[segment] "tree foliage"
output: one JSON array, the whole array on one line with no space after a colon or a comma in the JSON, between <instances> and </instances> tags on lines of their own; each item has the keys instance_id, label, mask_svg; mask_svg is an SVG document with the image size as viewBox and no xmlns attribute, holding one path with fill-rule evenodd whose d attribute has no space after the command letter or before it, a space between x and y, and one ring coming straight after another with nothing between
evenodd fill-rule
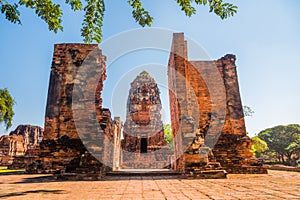
<instances>
[{"instance_id":1,"label":"tree foliage","mask_svg":"<svg viewBox=\"0 0 300 200\"><path fill-rule=\"evenodd\" d=\"M170 124L164 124L164 136L166 141L167 141L168 145L172 151L173 149L173 138Z\"/></svg>"},{"instance_id":2,"label":"tree foliage","mask_svg":"<svg viewBox=\"0 0 300 200\"><path fill-rule=\"evenodd\" d=\"M289 124L291 125L283 126L283 125L272 127L274 128L269 128L262 131L258 134L258 137L265 141L267 144L269 148L269 150L275 152L281 160L283 162L285 162L285 157L287 158L289 163L291 164L292 156L300 153L300 125L296 124Z\"/></svg>"},{"instance_id":3,"label":"tree foliage","mask_svg":"<svg viewBox=\"0 0 300 200\"><path fill-rule=\"evenodd\" d=\"M3 121L7 129L12 126L12 119L14 114L13 110L13 106L15 103L14 99L12 97L7 89L0 89L0 123Z\"/></svg>"},{"instance_id":4,"label":"tree foliage","mask_svg":"<svg viewBox=\"0 0 300 200\"><path fill-rule=\"evenodd\" d=\"M245 105L246 106L243 106L244 117L245 116L253 116L254 112L250 107Z\"/></svg>"},{"instance_id":5,"label":"tree foliage","mask_svg":"<svg viewBox=\"0 0 300 200\"><path fill-rule=\"evenodd\" d=\"M61 25L63 12L62 11L59 4L55 3L51 0L21 0L17 3L12 3L11 0L0 0L1 13L5 15L6 19L13 23L21 24L19 7L24 6L33 10L43 20L47 23L50 31L54 31L56 33L64 29ZM82 25L81 32L85 43L90 43L94 41L100 43L102 38L102 30L105 8L104 0L65 0L65 3L69 5L73 11L78 11L83 10L85 13ZM214 13L222 19L225 19L234 15L237 11L237 6L229 3L223 2L223 0L176 0L182 11L189 17L197 13L194 5L208 6L210 10L208 11ZM144 7L141 0L126 0L132 9L132 15L136 22L143 27L152 25L153 18L150 14Z\"/></svg>"},{"instance_id":6,"label":"tree foliage","mask_svg":"<svg viewBox=\"0 0 300 200\"><path fill-rule=\"evenodd\" d=\"M252 150L255 154L255 156L259 158L267 149L268 151L268 146L266 142L257 136L255 136L251 138L253 141L254 142L252 146Z\"/></svg>"}]
</instances>

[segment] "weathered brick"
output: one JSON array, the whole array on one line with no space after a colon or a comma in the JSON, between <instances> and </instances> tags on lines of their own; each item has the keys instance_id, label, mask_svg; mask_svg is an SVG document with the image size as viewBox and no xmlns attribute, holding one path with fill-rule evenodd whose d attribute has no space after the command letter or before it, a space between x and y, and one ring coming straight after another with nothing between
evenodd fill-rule
<instances>
[{"instance_id":1,"label":"weathered brick","mask_svg":"<svg viewBox=\"0 0 300 200\"><path fill-rule=\"evenodd\" d=\"M241 100L240 96L234 55L227 55L220 59L215 61L189 61L187 55L187 43L184 39L184 33L174 33L173 38L172 49L170 54L168 68L170 107L171 114L172 130L175 137L175 151L176 159L175 168L179 171L193 171L199 169L196 167L188 168L201 159L197 154L190 159L191 155L199 153L191 148L194 144L195 139L189 139L183 136L189 135L197 139L196 132L203 134L205 138L204 145L211 147L216 161L220 162L223 168L232 173L266 173L266 171L260 164L251 151L251 147L252 141L246 134L244 118ZM191 123L195 123L195 130L191 132L191 125L182 119L189 118ZM217 128L222 124L221 131ZM224 112L224 118L220 117ZM217 119L213 118L218 115ZM246 164L243 160L247 160ZM224 96L224 101L221 100ZM207 139L217 137L214 139ZM228 150L233 149L233 151Z\"/></svg>"},{"instance_id":2,"label":"weathered brick","mask_svg":"<svg viewBox=\"0 0 300 200\"><path fill-rule=\"evenodd\" d=\"M155 81L147 71L142 71L131 84L128 97L126 121L125 121L123 134L124 138L122 141L122 168L162 168L170 166L170 160L171 152L164 137L163 125L160 112L162 108L158 87Z\"/></svg>"}]
</instances>

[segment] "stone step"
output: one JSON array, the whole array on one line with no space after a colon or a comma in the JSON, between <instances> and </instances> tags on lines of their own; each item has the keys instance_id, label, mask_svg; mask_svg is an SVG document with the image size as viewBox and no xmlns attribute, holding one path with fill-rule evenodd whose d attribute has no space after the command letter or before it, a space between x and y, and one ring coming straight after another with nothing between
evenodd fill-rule
<instances>
[{"instance_id":1,"label":"stone step","mask_svg":"<svg viewBox=\"0 0 300 200\"><path fill-rule=\"evenodd\" d=\"M95 181L102 180L102 176L99 174L93 174L85 173L87 174L71 173L64 173L56 175L56 179L58 180L65 181Z\"/></svg>"},{"instance_id":2,"label":"stone step","mask_svg":"<svg viewBox=\"0 0 300 200\"><path fill-rule=\"evenodd\" d=\"M203 179L223 179L227 178L227 172L224 170L196 170L191 174L187 174L188 177L198 178Z\"/></svg>"}]
</instances>

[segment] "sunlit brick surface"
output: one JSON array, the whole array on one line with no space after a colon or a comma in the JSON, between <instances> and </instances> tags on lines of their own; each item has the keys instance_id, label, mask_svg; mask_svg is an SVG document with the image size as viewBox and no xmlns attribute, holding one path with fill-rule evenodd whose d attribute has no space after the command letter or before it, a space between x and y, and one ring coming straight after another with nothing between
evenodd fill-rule
<instances>
[{"instance_id":1,"label":"sunlit brick surface","mask_svg":"<svg viewBox=\"0 0 300 200\"><path fill-rule=\"evenodd\" d=\"M181 199L179 200L190 199L200 200L209 199L268 199L300 199L300 194L299 190L300 186L300 173L295 172L269 171L269 174L259 175L248 174L238 175L229 175L227 179L181 179L174 177L142 177L128 178L117 177L116 180L75 182L55 182L55 180L44 175L16 175L0 176L1 187L0 192L0 198L15 199L70 199L74 200L78 199L82 200L87 199L91 200L96 199L106 200L113 199L151 199L156 200L163 199Z\"/></svg>"}]
</instances>

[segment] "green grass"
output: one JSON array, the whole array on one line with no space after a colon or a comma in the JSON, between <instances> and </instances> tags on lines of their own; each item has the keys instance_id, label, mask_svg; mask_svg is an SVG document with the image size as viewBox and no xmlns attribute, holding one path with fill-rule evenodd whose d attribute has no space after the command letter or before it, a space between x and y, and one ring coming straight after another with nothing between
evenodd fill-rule
<instances>
[{"instance_id":1,"label":"green grass","mask_svg":"<svg viewBox=\"0 0 300 200\"><path fill-rule=\"evenodd\" d=\"M9 167L5 166L0 166L0 174L3 173L9 173L20 172L24 172L25 170L24 169L12 170L7 168Z\"/></svg>"}]
</instances>

